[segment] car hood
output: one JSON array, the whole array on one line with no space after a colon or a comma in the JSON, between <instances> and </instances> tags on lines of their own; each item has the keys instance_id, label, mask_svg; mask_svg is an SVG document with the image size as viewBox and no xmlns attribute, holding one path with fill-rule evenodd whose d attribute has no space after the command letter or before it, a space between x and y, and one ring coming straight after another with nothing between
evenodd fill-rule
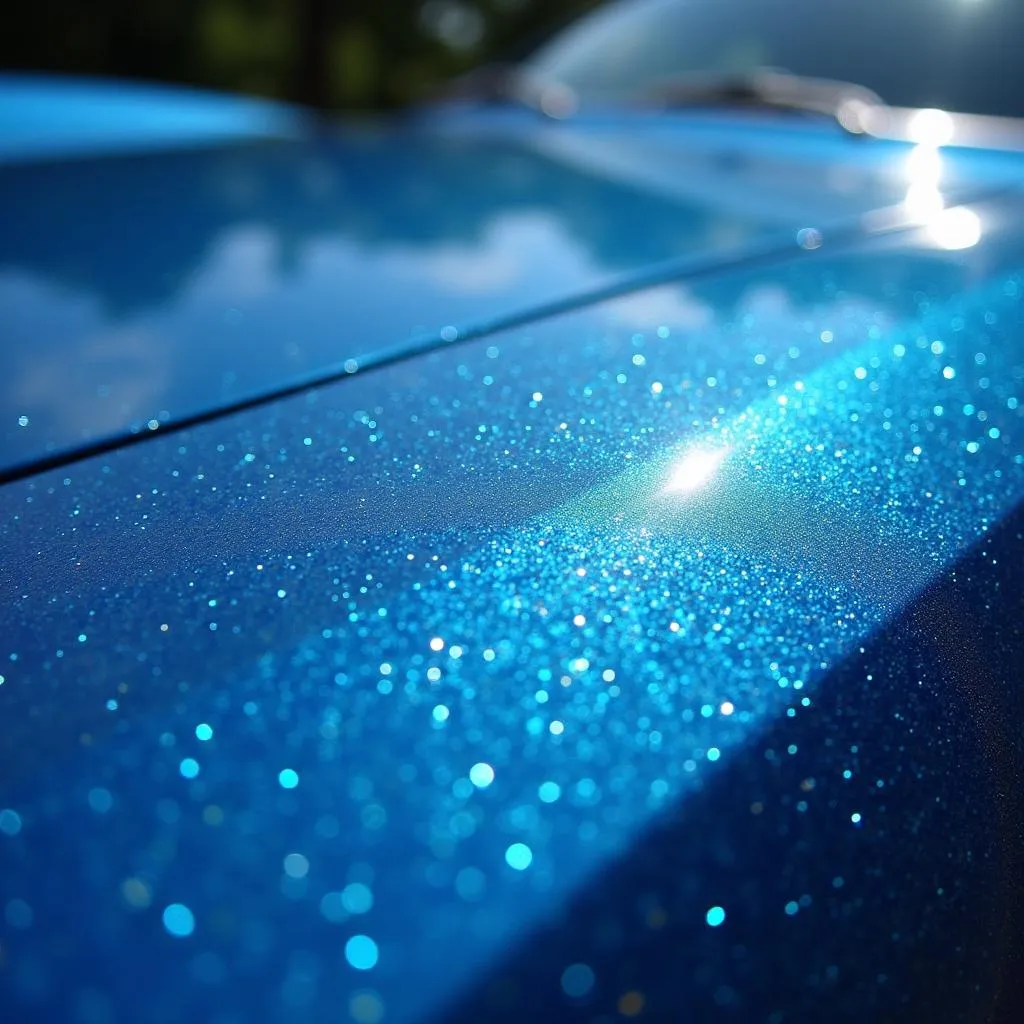
<instances>
[{"instance_id":1,"label":"car hood","mask_svg":"<svg viewBox=\"0 0 1024 1024\"><path fill-rule=\"evenodd\" d=\"M0 156L0 308L6 336L0 359L1 471L18 471L141 431L145 432L385 359L669 277L684 277L758 258L792 254L824 230L861 231L865 214L904 203L933 204L940 190L976 196L1018 179L1024 164L1017 154L936 149L845 137L828 124L724 115L547 123L523 112L470 111L422 116L384 124L317 127L286 111L256 119L249 103L234 133L221 97L213 131L188 132L166 115L158 143L120 131L90 151L79 135L65 154L9 145ZM136 108L159 112L174 91L134 97ZM0 111L20 101L0 87Z\"/></svg>"},{"instance_id":2,"label":"car hood","mask_svg":"<svg viewBox=\"0 0 1024 1024\"><path fill-rule=\"evenodd\" d=\"M6 613L0 700L0 835L9 940L0 991L21 1014L63 1020L82 990L97 992L109 1019L136 1020L140 988L163 1019L188 1020L198 998L244 1020L337 1020L337 1006L370 1006L363 1019L432 1020L476 983L538 993L536 1014L487 1007L454 1020L550 1020L572 993L559 982L568 964L594 964L615 1000L640 988L662 1007L717 998L690 979L727 977L762 1020L799 1000L797 1019L877 1020L899 999L924 943L960 936L952 1020L1000 950L994 938L1021 872L998 849L1016 850L1020 637L1022 352L1021 202L1006 197L958 210L962 251L941 250L926 229L810 251L807 258L648 289L351 377L343 382L0 487L0 601ZM637 943L637 912L664 912L673 970ZM855 980L840 991L805 985L835 964ZM727 946L707 941L713 907L728 915ZM751 950L751 974L730 975L738 944ZM627 940L606 945L607 921L620 921ZM523 968L516 947L544 952Z\"/></svg>"}]
</instances>

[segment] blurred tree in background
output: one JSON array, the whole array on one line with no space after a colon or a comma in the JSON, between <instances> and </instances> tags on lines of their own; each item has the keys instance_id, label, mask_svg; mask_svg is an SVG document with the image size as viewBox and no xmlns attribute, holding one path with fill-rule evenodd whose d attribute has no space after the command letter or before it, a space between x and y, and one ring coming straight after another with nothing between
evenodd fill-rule
<instances>
[{"instance_id":1,"label":"blurred tree in background","mask_svg":"<svg viewBox=\"0 0 1024 1024\"><path fill-rule=\"evenodd\" d=\"M514 58L599 0L29 0L8 9L0 36L0 67L143 78L179 82L300 101L319 107L366 109L391 107L426 97L449 77L487 61Z\"/></svg>"}]
</instances>

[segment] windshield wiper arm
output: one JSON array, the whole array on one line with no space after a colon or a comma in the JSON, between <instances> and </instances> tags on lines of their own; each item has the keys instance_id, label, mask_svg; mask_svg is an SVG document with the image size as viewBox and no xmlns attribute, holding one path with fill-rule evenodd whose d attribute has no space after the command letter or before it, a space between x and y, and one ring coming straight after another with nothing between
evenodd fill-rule
<instances>
[{"instance_id":1,"label":"windshield wiper arm","mask_svg":"<svg viewBox=\"0 0 1024 1024\"><path fill-rule=\"evenodd\" d=\"M453 102L468 101L476 103L507 105L523 108L554 119L567 117L576 111L578 104L577 96L572 89L558 82L534 75L521 65L494 63L469 72L446 85L437 98L442 101Z\"/></svg>"},{"instance_id":2,"label":"windshield wiper arm","mask_svg":"<svg viewBox=\"0 0 1024 1024\"><path fill-rule=\"evenodd\" d=\"M694 106L713 105L745 106L821 114L835 119L843 129L853 134L861 134L869 130L869 124L886 106L882 98L866 87L845 81L801 76L782 70L766 68L738 74L690 73L665 79L637 98L641 106L669 109Z\"/></svg>"},{"instance_id":3,"label":"windshield wiper arm","mask_svg":"<svg viewBox=\"0 0 1024 1024\"><path fill-rule=\"evenodd\" d=\"M734 74L694 72L666 78L640 93L624 106L648 110L708 106L740 106L819 114L834 118L843 129L853 134L867 133L887 108L883 100L869 88L849 82L796 75L785 70L763 68ZM441 97L450 101L468 100L521 106L553 118L562 118L574 114L580 105L579 96L566 85L531 72L523 66L494 64L469 73L447 86Z\"/></svg>"}]
</instances>

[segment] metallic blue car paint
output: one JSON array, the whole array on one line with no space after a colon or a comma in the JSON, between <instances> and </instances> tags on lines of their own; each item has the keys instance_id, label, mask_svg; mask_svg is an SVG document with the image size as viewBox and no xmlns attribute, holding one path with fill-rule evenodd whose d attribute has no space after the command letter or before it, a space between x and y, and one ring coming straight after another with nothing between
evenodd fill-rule
<instances>
[{"instance_id":1,"label":"metallic blue car paint","mask_svg":"<svg viewBox=\"0 0 1024 1024\"><path fill-rule=\"evenodd\" d=\"M0 353L0 465L6 468L102 439L165 424L419 340L438 339L624 281L635 282L654 264L691 258L730 263L752 248L790 245L801 227L826 228L904 199L917 171L910 146L850 139L827 124L765 124L746 117L597 118L570 125L549 124L523 112L496 115L471 111L422 116L408 125L305 133L298 142L257 142L197 150L186 131L180 151L0 167L0 301L6 338ZM1021 180L1020 155L955 150L941 159L941 187L972 196Z\"/></svg>"},{"instance_id":2,"label":"metallic blue car paint","mask_svg":"<svg viewBox=\"0 0 1024 1024\"><path fill-rule=\"evenodd\" d=\"M972 821L971 806L1003 808L984 773L951 769L941 750L997 765L1002 744L962 740L951 713L920 703L950 678L949 659L845 669L1023 499L1020 198L973 205L980 239L953 253L934 226L811 253L804 261L662 286L501 333L2 489L0 599L8 610L0 704L5 821L0 897L7 908L5 995L26 1019L201 1020L415 1020L452 1002L584 890L608 908L619 905L599 873L668 817L684 822L725 777L742 782L707 873L662 871L620 918L603 918L555 954L535 997L554 1019L627 1007L630 936L675 923L696 941L682 970L698 1013L751 1006L784 977L800 1019L870 1019L900 1005L880 976L902 978L951 919L969 929L949 973L954 998L967 1001L982 958L998 954L999 901L984 864L998 844L998 820ZM235 387L271 387L283 371L366 350L413 329L525 306L688 249L710 250L809 225L771 199L800 191L835 213L861 213L907 195L904 163L818 131L761 133L758 144L718 126L707 150L678 145L679 181L655 187L614 152L672 145L672 127L587 137L586 159L565 155L587 129L530 130L504 148L458 140L470 122L416 142L417 173L401 136L52 169L51 195L75 172L139 210L178 181L182 255L165 294L147 292L162 275L125 254L168 252L92 226L79 249L39 245L33 285L104 292L109 322L166 331L168 345L131 348L165 361L147 403L216 402ZM825 822L832 859L794 873L762 874L759 850L728 845L753 813L799 838L804 819ZM36 416L45 446L95 431L96 403L78 373ZM995 155L958 156L955 181L980 193L1018 171ZM601 964L592 1003L567 995L561 973L575 962ZM219 199L234 174L263 183L248 218ZM322 200L303 176L311 165L372 201ZM815 738L835 740L776 791L771 780ZM195 934L173 939L160 913L181 903L194 914ZM715 830L714 815L696 809L678 863ZM363 971L342 950L363 934L375 942L380 961ZM344 891L355 883L374 893L367 913L346 910ZM84 254L86 239L107 249L60 272L47 261ZM707 939L710 906L724 906L723 943ZM750 193L763 170L767 185L758 217ZM493 783L473 783L475 763L493 766ZM645 988L656 1020L675 1012ZM829 688L838 677L852 685L844 706ZM54 424L78 397L74 430ZM70 299L33 306L71 317ZM449 258L450 287L428 275ZM476 1018L518 1019L491 1005ZM197 274L196 239L211 245Z\"/></svg>"},{"instance_id":3,"label":"metallic blue car paint","mask_svg":"<svg viewBox=\"0 0 1024 1024\"><path fill-rule=\"evenodd\" d=\"M265 138L293 138L307 130L309 119L303 112L278 103L169 86L43 75L0 73L0 164L142 152Z\"/></svg>"}]
</instances>

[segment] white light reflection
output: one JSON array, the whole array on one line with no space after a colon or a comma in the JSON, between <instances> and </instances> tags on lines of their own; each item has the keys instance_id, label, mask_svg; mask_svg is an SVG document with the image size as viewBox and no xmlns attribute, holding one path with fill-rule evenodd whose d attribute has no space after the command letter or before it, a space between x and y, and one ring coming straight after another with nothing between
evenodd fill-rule
<instances>
[{"instance_id":1,"label":"white light reflection","mask_svg":"<svg viewBox=\"0 0 1024 1024\"><path fill-rule=\"evenodd\" d=\"M927 144L918 144L913 147L906 160L905 168L908 178L912 184L924 184L938 186L942 171L942 159L939 150L936 146Z\"/></svg>"},{"instance_id":2,"label":"white light reflection","mask_svg":"<svg viewBox=\"0 0 1024 1024\"><path fill-rule=\"evenodd\" d=\"M978 243L982 236L982 225L978 214L966 207L961 206L943 210L927 224L927 232L936 245L947 250L959 250L972 247Z\"/></svg>"},{"instance_id":3,"label":"white light reflection","mask_svg":"<svg viewBox=\"0 0 1024 1024\"><path fill-rule=\"evenodd\" d=\"M912 223L927 225L943 212L945 204L939 188L939 183L942 170L942 159L938 150L935 146L927 144L916 145L907 158L905 168L909 181L909 185L903 204L905 214Z\"/></svg>"},{"instance_id":4,"label":"white light reflection","mask_svg":"<svg viewBox=\"0 0 1024 1024\"><path fill-rule=\"evenodd\" d=\"M672 467L667 481L661 491L666 494L691 494L703 488L714 476L729 451L726 447L716 449L693 449L685 453Z\"/></svg>"},{"instance_id":5,"label":"white light reflection","mask_svg":"<svg viewBox=\"0 0 1024 1024\"><path fill-rule=\"evenodd\" d=\"M912 223L925 225L929 224L942 214L944 209L944 200L939 190L933 186L922 184L912 184L908 189L903 202L903 208L908 218Z\"/></svg>"},{"instance_id":6,"label":"white light reflection","mask_svg":"<svg viewBox=\"0 0 1024 1024\"><path fill-rule=\"evenodd\" d=\"M945 145L952 141L955 130L955 125L952 117L945 111L937 109L923 109L918 111L912 116L908 125L908 133L912 141L922 145L934 147Z\"/></svg>"},{"instance_id":7,"label":"white light reflection","mask_svg":"<svg viewBox=\"0 0 1024 1024\"><path fill-rule=\"evenodd\" d=\"M959 250L972 247L981 240L983 229L977 213L966 207L947 208L939 184L942 171L942 158L937 143L930 141L917 144L907 158L906 168L909 184L903 203L904 213L910 222L924 227L931 242L938 247L947 250ZM922 111L914 117L944 113L940 111Z\"/></svg>"}]
</instances>

